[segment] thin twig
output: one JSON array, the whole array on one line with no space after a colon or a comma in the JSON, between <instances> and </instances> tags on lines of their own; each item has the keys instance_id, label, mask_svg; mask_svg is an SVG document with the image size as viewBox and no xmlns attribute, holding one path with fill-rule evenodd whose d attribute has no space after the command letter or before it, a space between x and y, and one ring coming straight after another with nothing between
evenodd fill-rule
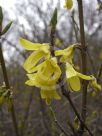
<instances>
[{"instance_id":1,"label":"thin twig","mask_svg":"<svg viewBox=\"0 0 102 136\"><path fill-rule=\"evenodd\" d=\"M56 30L52 28L51 31L50 36L50 40L51 52L52 58L54 55L54 46L55 38L55 34ZM56 118L53 110L52 111L52 107L51 110L53 114L55 122L57 125L66 136L69 136L59 123Z\"/></svg>"},{"instance_id":2,"label":"thin twig","mask_svg":"<svg viewBox=\"0 0 102 136\"><path fill-rule=\"evenodd\" d=\"M67 91L63 85L61 86L61 90L64 96L66 97L70 104L73 109L73 110L75 113L81 124L83 124L83 125L88 132L90 136L93 136L92 132L90 130L81 118L80 115L77 110L70 96L70 92L68 92L68 89Z\"/></svg>"},{"instance_id":3,"label":"thin twig","mask_svg":"<svg viewBox=\"0 0 102 136\"><path fill-rule=\"evenodd\" d=\"M81 118L75 106L74 105L74 104L70 96L69 92L65 90L64 86L62 85L63 86L59 86L61 87L61 91L64 96L66 97L73 109L73 110L81 123L82 125L83 123L83 125L90 135L90 136L94 136L93 135L89 129ZM51 48L51 53L53 57L54 55L54 41L55 29L52 29L51 31L50 38L51 44L50 42ZM59 84L60 85L61 78L60 77L58 85Z\"/></svg>"},{"instance_id":4,"label":"thin twig","mask_svg":"<svg viewBox=\"0 0 102 136\"><path fill-rule=\"evenodd\" d=\"M77 23L74 18L74 13L72 13L72 16L71 16L74 27L75 37L77 42L79 42L78 33L77 32L81 33L80 32L80 30ZM90 54L87 48L86 52L88 57L88 59L91 65L92 70L94 74L95 76L97 72L96 73L96 69Z\"/></svg>"},{"instance_id":5,"label":"thin twig","mask_svg":"<svg viewBox=\"0 0 102 136\"><path fill-rule=\"evenodd\" d=\"M7 74L5 63L4 59L1 45L1 41L0 42L0 60L3 74L4 80L5 81L6 89L10 89L10 86ZM16 136L19 136L18 128L16 118L14 106L13 99L12 100L12 106L11 115L14 127ZM0 39L1 40L1 37Z\"/></svg>"},{"instance_id":6,"label":"thin twig","mask_svg":"<svg viewBox=\"0 0 102 136\"><path fill-rule=\"evenodd\" d=\"M86 46L85 39L84 24L83 9L83 1L81 0L77 0L78 4L79 16L80 30L80 37L82 49L81 51L82 65L82 72L83 74L87 74L87 62L86 55L87 57L86 52ZM87 104L87 88L88 82L84 80L83 82L82 91L82 109L81 114L83 122L85 123L86 119L86 112L87 106L86 108ZM82 136L83 135L85 126L84 127L83 123L80 124L79 135Z\"/></svg>"},{"instance_id":7,"label":"thin twig","mask_svg":"<svg viewBox=\"0 0 102 136\"><path fill-rule=\"evenodd\" d=\"M55 121L55 122L62 132L67 136L72 136L68 134L60 124L57 120L56 118Z\"/></svg>"},{"instance_id":8,"label":"thin twig","mask_svg":"<svg viewBox=\"0 0 102 136\"><path fill-rule=\"evenodd\" d=\"M72 136L68 134L61 125L58 121L56 117L53 109L51 108L53 107L50 107L50 111L51 111L55 122L62 132L67 136Z\"/></svg>"},{"instance_id":9,"label":"thin twig","mask_svg":"<svg viewBox=\"0 0 102 136\"><path fill-rule=\"evenodd\" d=\"M70 124L72 123L68 121L68 124L73 133L73 136L78 136L77 133L74 128L72 124Z\"/></svg>"},{"instance_id":10,"label":"thin twig","mask_svg":"<svg viewBox=\"0 0 102 136\"><path fill-rule=\"evenodd\" d=\"M78 33L80 30L74 18L74 12L71 17L72 19L73 24L74 28L73 26L74 29L76 41L79 42Z\"/></svg>"}]
</instances>

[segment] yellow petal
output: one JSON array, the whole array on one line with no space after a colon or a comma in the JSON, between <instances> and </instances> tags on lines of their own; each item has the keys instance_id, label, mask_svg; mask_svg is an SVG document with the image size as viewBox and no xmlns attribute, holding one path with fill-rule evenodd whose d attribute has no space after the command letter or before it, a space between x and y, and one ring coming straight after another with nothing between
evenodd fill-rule
<instances>
[{"instance_id":1,"label":"yellow petal","mask_svg":"<svg viewBox=\"0 0 102 136\"><path fill-rule=\"evenodd\" d=\"M60 61L63 62L69 61L67 62L72 63L73 53L73 52L75 48L74 48L76 44L74 44L72 45L67 48L63 50L59 50L55 51L55 56L61 56L61 57Z\"/></svg>"},{"instance_id":2,"label":"yellow petal","mask_svg":"<svg viewBox=\"0 0 102 136\"><path fill-rule=\"evenodd\" d=\"M82 74L78 72L77 71L77 76L85 80L93 80L93 76L90 76Z\"/></svg>"},{"instance_id":3,"label":"yellow petal","mask_svg":"<svg viewBox=\"0 0 102 136\"><path fill-rule=\"evenodd\" d=\"M65 6L64 7L68 9L71 9L73 5L73 0L65 0Z\"/></svg>"},{"instance_id":4,"label":"yellow petal","mask_svg":"<svg viewBox=\"0 0 102 136\"><path fill-rule=\"evenodd\" d=\"M56 83L59 78L61 74L61 72L60 68L54 60L48 60L44 61L46 62L46 64L42 66L44 67L41 67L40 71L39 69L37 76L38 74L37 78L38 82L43 85L49 85L56 84Z\"/></svg>"},{"instance_id":5,"label":"yellow petal","mask_svg":"<svg viewBox=\"0 0 102 136\"><path fill-rule=\"evenodd\" d=\"M27 74L27 75L30 80L27 81L26 84L34 86L34 85L37 86L41 87L46 90L53 89L51 90L55 89L53 88L56 84L56 83L58 80L61 74L61 71L59 66L57 65L56 60L53 59L55 58L47 60L40 64L36 66L35 67L34 72L37 72L35 73Z\"/></svg>"},{"instance_id":6,"label":"yellow petal","mask_svg":"<svg viewBox=\"0 0 102 136\"><path fill-rule=\"evenodd\" d=\"M24 83L29 86L33 86L40 87L40 86L36 80L28 80Z\"/></svg>"},{"instance_id":7,"label":"yellow petal","mask_svg":"<svg viewBox=\"0 0 102 136\"><path fill-rule=\"evenodd\" d=\"M69 79L68 78L68 82L70 86L73 91L79 91L81 87L80 83L80 79L76 76L74 77L73 77Z\"/></svg>"},{"instance_id":8,"label":"yellow petal","mask_svg":"<svg viewBox=\"0 0 102 136\"><path fill-rule=\"evenodd\" d=\"M97 81L95 77L94 80L91 81L91 86L96 89L99 90L101 90L101 85L97 83Z\"/></svg>"},{"instance_id":9,"label":"yellow petal","mask_svg":"<svg viewBox=\"0 0 102 136\"><path fill-rule=\"evenodd\" d=\"M68 55L72 54L73 50L75 46L75 44L72 45L65 49L61 50L59 50L55 51L55 56L65 55L66 56L70 56Z\"/></svg>"},{"instance_id":10,"label":"yellow petal","mask_svg":"<svg viewBox=\"0 0 102 136\"><path fill-rule=\"evenodd\" d=\"M57 92L55 91L57 90L41 90L41 96L43 99L48 98L53 99L53 98L57 100L60 100L61 98Z\"/></svg>"},{"instance_id":11,"label":"yellow petal","mask_svg":"<svg viewBox=\"0 0 102 136\"><path fill-rule=\"evenodd\" d=\"M57 90L42 90L42 88L40 94L41 92L41 98L46 100L46 102L49 106L50 104L53 99L60 100L61 98L57 92L55 91Z\"/></svg>"},{"instance_id":12,"label":"yellow petal","mask_svg":"<svg viewBox=\"0 0 102 136\"><path fill-rule=\"evenodd\" d=\"M74 91L79 91L81 87L80 83L80 79L78 78L81 78L85 80L92 80L93 82L94 77L92 76L88 76L80 73L76 71L75 70L71 64L67 62L66 65L66 77L71 89Z\"/></svg>"},{"instance_id":13,"label":"yellow petal","mask_svg":"<svg viewBox=\"0 0 102 136\"><path fill-rule=\"evenodd\" d=\"M29 73L33 72L33 70L32 70L40 60L44 57L47 58L45 57L50 57L50 54L49 53L47 54L42 51L36 51L32 53L27 59L24 64L24 69Z\"/></svg>"},{"instance_id":14,"label":"yellow petal","mask_svg":"<svg viewBox=\"0 0 102 136\"><path fill-rule=\"evenodd\" d=\"M74 69L70 63L66 63L66 77L67 79L77 76L77 73Z\"/></svg>"},{"instance_id":15,"label":"yellow petal","mask_svg":"<svg viewBox=\"0 0 102 136\"><path fill-rule=\"evenodd\" d=\"M37 50L43 46L50 46L47 44L43 44L37 43L33 43L25 39L21 38L20 39L20 43L22 46L24 48L28 50Z\"/></svg>"}]
</instances>

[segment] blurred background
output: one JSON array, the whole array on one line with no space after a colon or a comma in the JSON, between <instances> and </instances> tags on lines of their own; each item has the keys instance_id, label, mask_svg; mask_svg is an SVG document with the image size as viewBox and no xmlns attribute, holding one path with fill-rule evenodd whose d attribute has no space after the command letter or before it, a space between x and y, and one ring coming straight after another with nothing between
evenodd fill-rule
<instances>
[{"instance_id":1,"label":"blurred background","mask_svg":"<svg viewBox=\"0 0 102 136\"><path fill-rule=\"evenodd\" d=\"M20 134L22 136L64 136L59 128L54 121L49 108L41 98L38 88L32 88L25 85L26 78L26 73L23 68L22 65L25 59L26 59L30 52L25 51L19 44L19 38L22 37L29 40L33 42L48 43L50 38L50 29L49 24L54 8L57 7L58 9L58 22L56 32L56 49L62 49L74 43L80 42L80 37L78 29L79 28L78 15L77 4L77 0L74 0L74 5L72 11L67 11L64 7L64 0L19 0L0 0L0 6L2 6L4 15L4 27L9 21L13 20L13 24L11 28L7 34L2 37L3 49L9 78L10 84L13 88L15 104L15 108L17 117L17 121L19 126ZM97 9L97 0L83 0L85 28L85 33L87 46L88 50L87 54L88 62L88 73L97 76L99 70L102 62L102 11ZM88 93L87 118L87 123L90 127L95 135L96 136L102 136L102 92L98 92L97 95L93 96L92 91ZM69 134L71 132L70 128L68 124L69 119L72 123L74 121L75 115L71 107L63 95L61 101L53 101L52 106L55 112L56 117L58 121ZM11 116L7 109L5 104L2 106L0 106L0 136L14 136L14 132L12 124ZM74 101L77 108L80 112L81 102L81 93L71 93L73 101ZM75 60L76 67L79 71L78 64L80 64L79 55L76 51ZM0 69L0 85L2 85L3 79L1 68Z\"/></svg>"}]
</instances>

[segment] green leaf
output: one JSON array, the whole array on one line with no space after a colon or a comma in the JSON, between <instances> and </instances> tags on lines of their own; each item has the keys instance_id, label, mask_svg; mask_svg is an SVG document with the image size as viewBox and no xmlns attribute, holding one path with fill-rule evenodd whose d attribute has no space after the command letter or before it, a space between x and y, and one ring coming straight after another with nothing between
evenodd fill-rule
<instances>
[{"instance_id":1,"label":"green leaf","mask_svg":"<svg viewBox=\"0 0 102 136\"><path fill-rule=\"evenodd\" d=\"M56 7L54 11L50 22L51 28L55 29L56 28L57 20L57 9Z\"/></svg>"},{"instance_id":2,"label":"green leaf","mask_svg":"<svg viewBox=\"0 0 102 136\"><path fill-rule=\"evenodd\" d=\"M5 34L10 28L12 24L12 20L11 22L7 24L1 33L1 35Z\"/></svg>"},{"instance_id":3,"label":"green leaf","mask_svg":"<svg viewBox=\"0 0 102 136\"><path fill-rule=\"evenodd\" d=\"M0 7L0 33L2 30L2 26L3 18L2 7Z\"/></svg>"}]
</instances>

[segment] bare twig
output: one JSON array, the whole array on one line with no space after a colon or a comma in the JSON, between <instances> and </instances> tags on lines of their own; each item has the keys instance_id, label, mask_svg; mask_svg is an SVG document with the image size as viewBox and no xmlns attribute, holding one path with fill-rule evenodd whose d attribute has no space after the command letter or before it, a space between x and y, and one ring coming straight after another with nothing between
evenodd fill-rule
<instances>
[{"instance_id":1,"label":"bare twig","mask_svg":"<svg viewBox=\"0 0 102 136\"><path fill-rule=\"evenodd\" d=\"M72 136L68 134L61 125L58 121L52 108L51 106L50 109L51 111L55 122L62 132L67 136Z\"/></svg>"},{"instance_id":2,"label":"bare twig","mask_svg":"<svg viewBox=\"0 0 102 136\"><path fill-rule=\"evenodd\" d=\"M78 136L77 133L74 128L72 124L70 124L72 123L68 121L68 124L73 133L74 136Z\"/></svg>"},{"instance_id":3,"label":"bare twig","mask_svg":"<svg viewBox=\"0 0 102 136\"><path fill-rule=\"evenodd\" d=\"M83 1L81 0L77 0L78 4L79 15L80 29L80 37L82 49L81 51L82 65L82 72L83 74L87 74L87 66L86 51L86 46L85 39L84 24L83 9ZM83 122L87 121L86 120L86 110L87 106L86 108L87 102L87 88L88 82L84 80L83 82L82 91L82 110L81 114ZM80 124L79 135L82 136L83 135L85 126L84 127L83 123Z\"/></svg>"},{"instance_id":4,"label":"bare twig","mask_svg":"<svg viewBox=\"0 0 102 136\"><path fill-rule=\"evenodd\" d=\"M9 79L8 78L6 68L4 59L2 51L1 42L0 40L0 60L3 74L4 80L5 81L6 89L10 89ZM13 99L12 100L12 106L11 115L14 127L16 136L19 136L18 128L16 118L14 106ZM1 41L1 37L0 39Z\"/></svg>"},{"instance_id":5,"label":"bare twig","mask_svg":"<svg viewBox=\"0 0 102 136\"><path fill-rule=\"evenodd\" d=\"M61 90L64 96L66 97L70 104L73 109L73 110L75 113L81 124L83 124L84 127L88 132L90 136L93 136L92 132L90 130L85 123L81 118L80 115L77 110L70 96L70 92L67 92L69 91L65 89L64 86L61 86Z\"/></svg>"}]
</instances>

